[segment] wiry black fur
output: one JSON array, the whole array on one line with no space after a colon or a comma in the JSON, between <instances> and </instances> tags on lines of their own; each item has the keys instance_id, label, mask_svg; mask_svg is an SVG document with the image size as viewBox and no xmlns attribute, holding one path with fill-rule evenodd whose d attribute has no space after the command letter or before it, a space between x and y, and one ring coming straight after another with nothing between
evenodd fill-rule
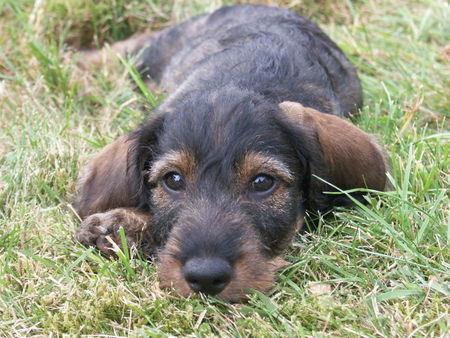
<instances>
[{"instance_id":1,"label":"wiry black fur","mask_svg":"<svg viewBox=\"0 0 450 338\"><path fill-rule=\"evenodd\" d=\"M285 241L290 232L283 228L292 226L296 217L304 213L303 196L296 193L292 194L295 207L282 211L287 219L276 217L266 212L254 213L255 205L240 201L241 197L229 189L235 179L236 163L249 151L260 152L278 159L287 164L300 179L292 191L304 191L305 180L309 179L307 172L307 160L301 156L309 156L306 149L296 152L290 136L281 124L278 106L268 101L263 96L233 88L226 88L199 95L192 93L175 107L175 112L159 113L157 119L164 118L155 136L156 142L151 145L152 158L146 158L149 142L141 142L143 153L138 154L140 163L149 162L170 151L188 149L194 151L195 157L199 160L195 188L186 192L186 196L180 205L175 201L172 210L158 210L152 206L152 198L145 194L141 195L141 206L149 210L153 216L151 231L157 243L163 244L173 226L176 226L178 218L189 202L195 210L195 200L202 198L211 202L214 206L207 210L213 214L220 208L223 217L226 210L237 212L241 209L247 209L246 216L257 227L261 227L261 237L266 239L265 246L278 254L283 248L279 245ZM137 132L141 139L148 140L147 134L154 135L155 129L145 124ZM148 184L143 190L151 193L153 187ZM232 234L226 234L223 243L228 243ZM264 216L277 218L270 221L270 228L266 226L269 222ZM205 227L211 226L210 222L202 221ZM139 181L146 182L146 178L141 176ZM197 236L205 242L203 236ZM155 120L151 119L152 127ZM299 148L304 147L298 143Z\"/></svg>"},{"instance_id":2,"label":"wiry black fur","mask_svg":"<svg viewBox=\"0 0 450 338\"><path fill-rule=\"evenodd\" d=\"M139 68L143 74L160 83L170 94L161 108L163 110L184 101L185 97L191 95L208 95L207 91L229 87L247 90L261 95L267 100L275 104L285 101L294 101L323 112L343 116L356 111L360 107L362 98L361 89L355 70L339 48L312 22L283 9L262 6L246 5L244 6L224 7L209 15L203 15L161 32L150 42L150 46L144 50Z\"/></svg>"},{"instance_id":3,"label":"wiry black fur","mask_svg":"<svg viewBox=\"0 0 450 338\"><path fill-rule=\"evenodd\" d=\"M142 54L139 68L144 78L148 77L157 82L170 93L157 114L159 135L154 136L157 142L148 142L148 134L155 133L153 117L138 130L141 147L138 162L147 163L151 161L146 150L151 145L151 158L175 149L193 149L197 158L201 159L198 175L201 182L198 186L223 188L229 186L236 161L247 150L261 151L281 158L295 168L301 193L296 212L301 214L307 208L313 211L323 211L331 208L330 197L323 195L323 201L307 201L310 176L308 162L313 148L298 130L293 131L280 114L278 104L284 101L295 101L323 112L343 116L355 111L361 106L361 88L354 68L337 46L313 23L284 9L246 5L231 7L225 7L209 15L201 15L177 26L164 30L151 40ZM166 212L159 223L157 211L154 216L153 233L158 243L163 243L176 219L176 211ZM267 237L266 245L275 249L275 243L283 242L283 223L278 220L269 228L265 227L262 236ZM141 197L141 207L153 210L149 197L145 192ZM209 191L211 199L215 192ZM147 187L144 191L151 191L151 187ZM224 135L219 141L218 135Z\"/></svg>"},{"instance_id":4,"label":"wiry black fur","mask_svg":"<svg viewBox=\"0 0 450 338\"><path fill-rule=\"evenodd\" d=\"M168 94L165 101L154 114L130 135L133 145L129 150L127 176L132 177L130 188L134 190L135 208L147 211L151 219L144 241L164 254L173 256L182 266L193 257L219 257L232 266L256 245L259 253L254 255L259 261L262 256L273 257L281 253L300 226L306 210L323 211L348 200L319 193L311 173L313 165L318 174L328 177L326 168L321 168L321 151L318 139L308 127L293 124L279 106L282 101L293 101L322 112L342 117L357 111L362 101L361 88L355 70L339 48L313 23L286 10L261 6L246 5L223 8L209 15L202 15L160 32L150 40L141 52L138 68L144 78L157 82ZM251 195L248 188L250 183L237 183L239 162L249 153L262 154L285 165L292 175L292 179L285 179L280 185L279 199L258 199ZM182 193L170 197L164 205L154 196L163 183L150 181L149 174L154 162L172 152L181 150L191 152L196 162L195 182L188 185ZM168 244L176 242L177 251ZM108 208L121 208L123 205L112 205Z\"/></svg>"}]
</instances>

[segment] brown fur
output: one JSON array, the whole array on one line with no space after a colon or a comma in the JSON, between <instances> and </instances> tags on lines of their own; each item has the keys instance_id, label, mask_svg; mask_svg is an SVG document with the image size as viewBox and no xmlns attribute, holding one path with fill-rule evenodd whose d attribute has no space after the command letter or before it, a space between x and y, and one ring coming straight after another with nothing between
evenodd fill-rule
<instances>
[{"instance_id":1,"label":"brown fur","mask_svg":"<svg viewBox=\"0 0 450 338\"><path fill-rule=\"evenodd\" d=\"M205 292L230 301L242 300L248 288L268 292L276 277L275 271L284 265L281 256L296 232L302 228L305 212L326 211L353 199L323 193L334 189L314 176L321 177L339 189L367 188L381 190L385 184L385 166L382 150L370 136L340 118L356 112L362 103L361 87L354 68L342 52L314 23L285 10L259 6L223 7L214 13L197 17L158 33L145 43L152 33L145 33L97 52L86 52L82 63L96 66L112 64L110 57L114 53L124 56L133 50L140 56L135 66L144 81L150 79L169 92L164 103L135 130L107 147L87 165L81 176L76 209L84 220L75 237L85 245L98 247L103 253L110 254L114 243L120 244L118 229L124 227L129 247L140 243L145 255L157 255L161 287L174 287L183 297L195 292ZM253 181L259 174L272 176L276 186L258 188ZM171 172L179 174L183 183L172 190L164 177ZM351 196L361 198L363 194L358 192Z\"/></svg>"},{"instance_id":2,"label":"brown fur","mask_svg":"<svg viewBox=\"0 0 450 338\"><path fill-rule=\"evenodd\" d=\"M385 157L382 149L371 136L350 123L336 116L322 113L313 109L303 107L300 103L290 102L282 102L280 107L289 119L294 123L300 125L308 131L311 143L317 147L319 152L312 162L312 174L322 178L341 189L346 190L365 187L376 190L384 190L386 183L386 174ZM329 185L327 189L325 184L316 179L312 179L311 193L318 194L324 191L333 190Z\"/></svg>"},{"instance_id":3,"label":"brown fur","mask_svg":"<svg viewBox=\"0 0 450 338\"><path fill-rule=\"evenodd\" d=\"M238 260L234 266L235 272L235 277L225 289L217 296L227 301L237 302L243 299L249 289L267 293L274 287L274 283L276 279L276 272L289 264L280 257L270 258L266 257L255 250L255 252L250 252Z\"/></svg>"},{"instance_id":4,"label":"brown fur","mask_svg":"<svg viewBox=\"0 0 450 338\"><path fill-rule=\"evenodd\" d=\"M273 157L264 155L264 154L253 152L249 152L243 158L237 168L237 180L238 184L237 191L242 191L258 174L263 173L276 177L281 177L284 181L279 182L279 185L276 190L268 199L264 201L265 208L272 209L279 209L284 207L289 193L286 190L285 185L293 182L294 178L293 174L290 171L283 163Z\"/></svg>"},{"instance_id":5,"label":"brown fur","mask_svg":"<svg viewBox=\"0 0 450 338\"><path fill-rule=\"evenodd\" d=\"M162 185L157 182L166 174L172 172L177 172L183 175L188 183L193 184L196 171L196 162L195 157L191 152L185 151L178 151L165 154L161 159L156 160L150 171L148 181L157 185L156 186L152 198L153 202L160 208L169 208L173 201L167 194Z\"/></svg>"},{"instance_id":6,"label":"brown fur","mask_svg":"<svg viewBox=\"0 0 450 338\"><path fill-rule=\"evenodd\" d=\"M186 297L192 293L192 291L185 280L183 275L182 268L183 268L182 264L179 260L175 258L179 253L180 243L178 243L178 239L175 237L171 237L165 246L164 251L159 254L158 274L160 282L160 286L163 288L172 288L176 290L182 296Z\"/></svg>"},{"instance_id":7,"label":"brown fur","mask_svg":"<svg viewBox=\"0 0 450 338\"><path fill-rule=\"evenodd\" d=\"M220 293L216 296L226 301L235 302L242 300L250 289L266 293L273 287L275 279L275 273L288 264L281 257L269 257L261 253L257 245L258 240L255 234L247 237L245 247L241 248L242 252L239 259L234 263L234 275L229 285ZM159 255L160 259L158 269L160 284L162 288L173 288L182 296L187 297L193 293L186 282L183 273L183 266L176 256L180 254L180 245L177 234L172 234L164 249Z\"/></svg>"},{"instance_id":8,"label":"brown fur","mask_svg":"<svg viewBox=\"0 0 450 338\"><path fill-rule=\"evenodd\" d=\"M120 226L124 228L126 236L127 244L129 248L137 247L140 242L147 227L150 222L150 217L148 213L134 208L119 208L106 212L93 214L86 218L82 223L75 236L78 241L84 245L89 246L95 246L103 253L107 255L114 255L114 250L111 241L115 243L121 248L121 240L119 230Z\"/></svg>"},{"instance_id":9,"label":"brown fur","mask_svg":"<svg viewBox=\"0 0 450 338\"><path fill-rule=\"evenodd\" d=\"M242 185L246 184L258 174L263 173L270 174L281 177L287 182L293 182L293 175L290 171L286 166L286 165L274 158L260 153L250 152L245 155L238 166L237 173L238 171L238 179Z\"/></svg>"},{"instance_id":10,"label":"brown fur","mask_svg":"<svg viewBox=\"0 0 450 338\"><path fill-rule=\"evenodd\" d=\"M103 47L102 49L88 50L81 51L78 63L83 69L88 69L94 67L100 67L104 65L110 65L112 60L117 56L123 57L129 55L151 38L154 34L154 32L147 31L142 33L138 33L125 40L113 43L113 44Z\"/></svg>"},{"instance_id":11,"label":"brown fur","mask_svg":"<svg viewBox=\"0 0 450 338\"><path fill-rule=\"evenodd\" d=\"M149 176L149 182L156 182L160 179L166 174L173 171L178 172L183 175L188 182L193 183L195 178L196 170L196 161L195 157L193 153L188 151L174 151L164 155L162 158L156 160L151 169Z\"/></svg>"},{"instance_id":12,"label":"brown fur","mask_svg":"<svg viewBox=\"0 0 450 338\"><path fill-rule=\"evenodd\" d=\"M81 217L90 216L84 220L76 235L77 240L86 245L94 245L107 255L114 255L112 241L120 246L119 226L125 228L129 247L136 246L151 225L151 219L148 213L131 208L121 208L99 213L121 205L131 204L133 194L128 181L128 153L133 141L125 135L107 147L87 165L83 172L80 182L83 197L78 203ZM309 141L318 147L317 159L312 164L313 174L321 175L332 183L343 189L348 189L366 186L373 189L382 189L385 182L383 157L380 148L370 136L349 123L335 116L324 114L296 103L286 102L279 105L285 115L294 123L308 129ZM269 291L273 284L276 271L285 264L279 255L269 256L261 251L259 239L252 229L246 226L245 218L240 219L239 214L229 215L223 214L224 217L231 217L222 232L232 232L234 227L239 226L246 229L246 240L239 250L240 254L233 266L234 274L230 284L217 296L228 301L238 301L244 297L248 288L264 292ZM281 178L278 187L270 196L255 207L255 211L275 215L285 208L289 195L288 186L294 182L294 175L285 164L273 157L257 152L247 152L237 165L236 172L236 192L241 191L258 173L264 173ZM175 151L164 154L155 160L147 176L150 183L156 184L152 198L157 208L168 209L172 207L174 202L167 194L159 182L164 175L172 171L180 172L190 184L195 184L198 162L191 151ZM168 241L158 256L159 260L158 271L162 287L172 287L184 297L193 293L183 276L183 264L177 257L180 252L182 232L197 231L188 225L173 230L168 237ZM206 209L190 209L189 216L195 219L201 219ZM303 227L303 217L299 216L292 231L297 231ZM290 240L294 234L285 234L286 241ZM287 245L283 239L278 246L283 247ZM325 190L321 186L317 191ZM203 201L206 208L208 201ZM151 247L153 243L145 243Z\"/></svg>"},{"instance_id":13,"label":"brown fur","mask_svg":"<svg viewBox=\"0 0 450 338\"><path fill-rule=\"evenodd\" d=\"M129 148L133 143L127 135L121 137L111 144L107 146L93 159L83 168L78 184L78 200L74 203L79 215L82 219L89 215L99 212L105 211L117 207L132 207L135 205L134 198L135 193L129 183L129 171L127 159Z\"/></svg>"},{"instance_id":14,"label":"brown fur","mask_svg":"<svg viewBox=\"0 0 450 338\"><path fill-rule=\"evenodd\" d=\"M152 200L157 207L162 208L169 208L170 206L173 202L172 200L163 187L159 184L154 190L154 192L152 196Z\"/></svg>"}]
</instances>

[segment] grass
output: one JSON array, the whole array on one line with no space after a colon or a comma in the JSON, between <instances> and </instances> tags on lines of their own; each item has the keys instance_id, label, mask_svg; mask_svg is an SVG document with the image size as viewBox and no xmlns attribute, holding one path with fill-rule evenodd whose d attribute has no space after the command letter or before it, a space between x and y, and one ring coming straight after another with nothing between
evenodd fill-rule
<instances>
[{"instance_id":1,"label":"grass","mask_svg":"<svg viewBox=\"0 0 450 338\"><path fill-rule=\"evenodd\" d=\"M79 221L69 204L79 168L96 152L125 131L133 128L151 109L152 104L130 85L125 67L118 60L116 68L99 70L96 74L81 72L75 64L73 49L94 46L124 38L132 32L150 27L160 29L197 13L210 10L220 5L221 1L106 0L102 1L24 0L2 0L0 7L0 336L105 334L109 335L165 337L171 335L280 336L418 336L447 337L450 327L450 257L449 180L450 48L448 41L450 8L445 0L368 0L272 1L314 18L345 51L358 68L365 94L364 113L353 120L361 128L377 136L392 157L391 190L370 199L368 206L337 210L332 217L323 220L317 231L307 237L296 239L286 256L291 265L281 272L275 291L269 296L253 292L247 303L231 305L212 298L193 297L188 300L159 289L154 268L138 256L121 255L116 261L105 260L95 250L82 248L71 240Z\"/></svg>"}]
</instances>

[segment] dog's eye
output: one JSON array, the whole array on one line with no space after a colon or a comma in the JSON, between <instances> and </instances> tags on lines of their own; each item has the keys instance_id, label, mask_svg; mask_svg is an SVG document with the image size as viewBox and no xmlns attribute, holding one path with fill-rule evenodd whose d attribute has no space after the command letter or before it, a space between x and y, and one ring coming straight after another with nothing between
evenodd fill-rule
<instances>
[{"instance_id":1,"label":"dog's eye","mask_svg":"<svg viewBox=\"0 0 450 338\"><path fill-rule=\"evenodd\" d=\"M255 177L251 183L251 189L253 192L260 193L270 192L274 186L275 184L275 179L272 177L268 175L264 174L260 174Z\"/></svg>"},{"instance_id":2,"label":"dog's eye","mask_svg":"<svg viewBox=\"0 0 450 338\"><path fill-rule=\"evenodd\" d=\"M183 190L185 186L185 183L182 175L176 172L170 172L163 177L163 181L166 187L171 190L176 191Z\"/></svg>"}]
</instances>

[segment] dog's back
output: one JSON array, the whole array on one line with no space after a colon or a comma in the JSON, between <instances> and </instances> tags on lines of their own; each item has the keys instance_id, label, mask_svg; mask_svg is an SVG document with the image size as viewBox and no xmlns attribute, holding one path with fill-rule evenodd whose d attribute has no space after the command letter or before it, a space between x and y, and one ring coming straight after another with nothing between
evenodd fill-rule
<instances>
[{"instance_id":1,"label":"dog's back","mask_svg":"<svg viewBox=\"0 0 450 338\"><path fill-rule=\"evenodd\" d=\"M361 105L362 98L361 89L355 70L339 48L312 22L283 9L251 5L224 7L212 14L199 16L177 26L164 30L150 40L149 45L143 52L139 68L142 74L159 83L170 95L167 99L164 107L168 107L172 101L178 100L189 92L196 91L205 91L231 86L252 91L263 96L276 104L285 101L294 101L323 112L342 116L356 112Z\"/></svg>"}]
</instances>

